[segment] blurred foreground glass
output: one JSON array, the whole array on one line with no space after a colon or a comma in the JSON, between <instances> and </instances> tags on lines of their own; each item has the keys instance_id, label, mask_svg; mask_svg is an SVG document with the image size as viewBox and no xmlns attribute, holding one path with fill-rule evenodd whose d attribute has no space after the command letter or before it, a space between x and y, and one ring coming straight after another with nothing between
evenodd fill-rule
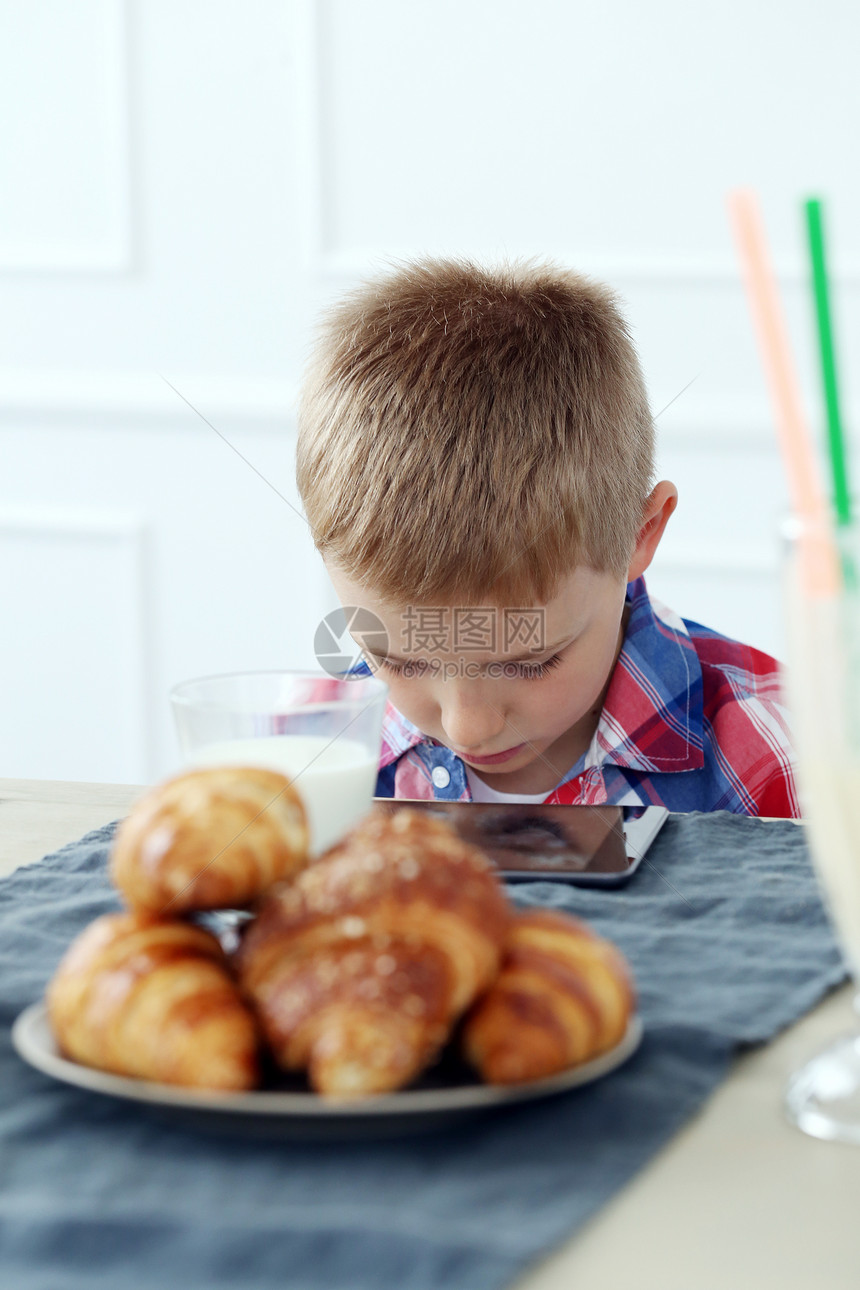
<instances>
[{"instance_id":1,"label":"blurred foreground glass","mask_svg":"<svg viewBox=\"0 0 860 1290\"><path fill-rule=\"evenodd\" d=\"M290 777L305 803L310 823L312 852L317 855L335 842L371 808L380 754L382 720L388 687L375 677L333 678L321 672L270 671L218 675L186 681L171 689L170 697L182 752L188 765L254 765L272 768Z\"/></svg>"},{"instance_id":2,"label":"blurred foreground glass","mask_svg":"<svg viewBox=\"0 0 860 1290\"><path fill-rule=\"evenodd\" d=\"M810 522L792 519L784 527L784 599L787 633L787 692L792 714L802 806L815 869L837 935L856 984L860 984L860 702L860 528L854 523L840 531L841 577L826 534ZM860 1144L860 1032L841 1037L792 1076L786 1091L786 1108L790 1119L804 1131L816 1137Z\"/></svg>"}]
</instances>

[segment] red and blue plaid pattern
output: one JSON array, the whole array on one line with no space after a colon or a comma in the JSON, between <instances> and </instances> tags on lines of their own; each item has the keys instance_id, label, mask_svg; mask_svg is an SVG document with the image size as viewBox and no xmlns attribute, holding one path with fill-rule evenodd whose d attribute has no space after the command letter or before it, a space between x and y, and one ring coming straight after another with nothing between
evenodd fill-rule
<instances>
[{"instance_id":1,"label":"red and blue plaid pattern","mask_svg":"<svg viewBox=\"0 0 860 1290\"><path fill-rule=\"evenodd\" d=\"M616 663L599 723L588 751L546 797L546 803L639 805L660 804L675 812L724 810L743 815L798 817L800 812L794 777L792 745L777 663L768 655L679 616L649 597L642 577L628 586L629 619L622 650ZM463 762L449 749L425 736L389 703L386 709L377 796L446 800L472 800Z\"/></svg>"}]
</instances>

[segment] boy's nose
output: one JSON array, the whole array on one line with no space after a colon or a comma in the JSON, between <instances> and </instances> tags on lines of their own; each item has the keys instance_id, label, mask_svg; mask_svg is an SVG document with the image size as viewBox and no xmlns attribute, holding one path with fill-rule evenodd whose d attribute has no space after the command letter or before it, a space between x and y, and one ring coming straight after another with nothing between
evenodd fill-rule
<instances>
[{"instance_id":1,"label":"boy's nose","mask_svg":"<svg viewBox=\"0 0 860 1290\"><path fill-rule=\"evenodd\" d=\"M441 703L441 722L449 744L456 749L481 755L503 750L505 719L501 710L475 695L461 690L453 681L447 681L445 685Z\"/></svg>"}]
</instances>

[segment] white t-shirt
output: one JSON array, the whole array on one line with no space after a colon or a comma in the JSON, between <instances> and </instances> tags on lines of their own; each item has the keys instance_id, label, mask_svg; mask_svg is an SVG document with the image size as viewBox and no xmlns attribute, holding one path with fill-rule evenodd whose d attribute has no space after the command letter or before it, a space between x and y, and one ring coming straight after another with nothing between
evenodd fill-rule
<instances>
[{"instance_id":1,"label":"white t-shirt","mask_svg":"<svg viewBox=\"0 0 860 1290\"><path fill-rule=\"evenodd\" d=\"M464 764L473 800L479 802L514 803L535 804L544 802L551 790L543 793L529 795L516 793L502 793L492 788L481 779L468 764Z\"/></svg>"}]
</instances>

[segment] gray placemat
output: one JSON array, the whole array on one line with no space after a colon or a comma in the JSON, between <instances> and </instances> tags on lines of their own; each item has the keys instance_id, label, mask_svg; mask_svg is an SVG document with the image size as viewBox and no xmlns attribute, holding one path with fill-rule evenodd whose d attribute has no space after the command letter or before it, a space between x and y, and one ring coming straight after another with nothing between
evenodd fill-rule
<instances>
[{"instance_id":1,"label":"gray placemat","mask_svg":"<svg viewBox=\"0 0 860 1290\"><path fill-rule=\"evenodd\" d=\"M846 975L816 890L801 828L715 813L670 818L634 882L618 891L576 890L559 884L533 883L516 888L517 901L568 909L587 918L625 951L636 974L646 1032L641 1049L627 1065L590 1087L429 1136L379 1142L298 1144L220 1137L160 1123L140 1108L64 1086L28 1068L12 1050L8 1031L17 1013L38 998L68 942L94 917L118 905L105 876L111 825L0 882L0 1282L17 1290L136 1290L145 1288L283 1290L497 1290L562 1241L624 1184L686 1120L723 1078L738 1047L764 1041L807 1010Z\"/></svg>"}]
</instances>

